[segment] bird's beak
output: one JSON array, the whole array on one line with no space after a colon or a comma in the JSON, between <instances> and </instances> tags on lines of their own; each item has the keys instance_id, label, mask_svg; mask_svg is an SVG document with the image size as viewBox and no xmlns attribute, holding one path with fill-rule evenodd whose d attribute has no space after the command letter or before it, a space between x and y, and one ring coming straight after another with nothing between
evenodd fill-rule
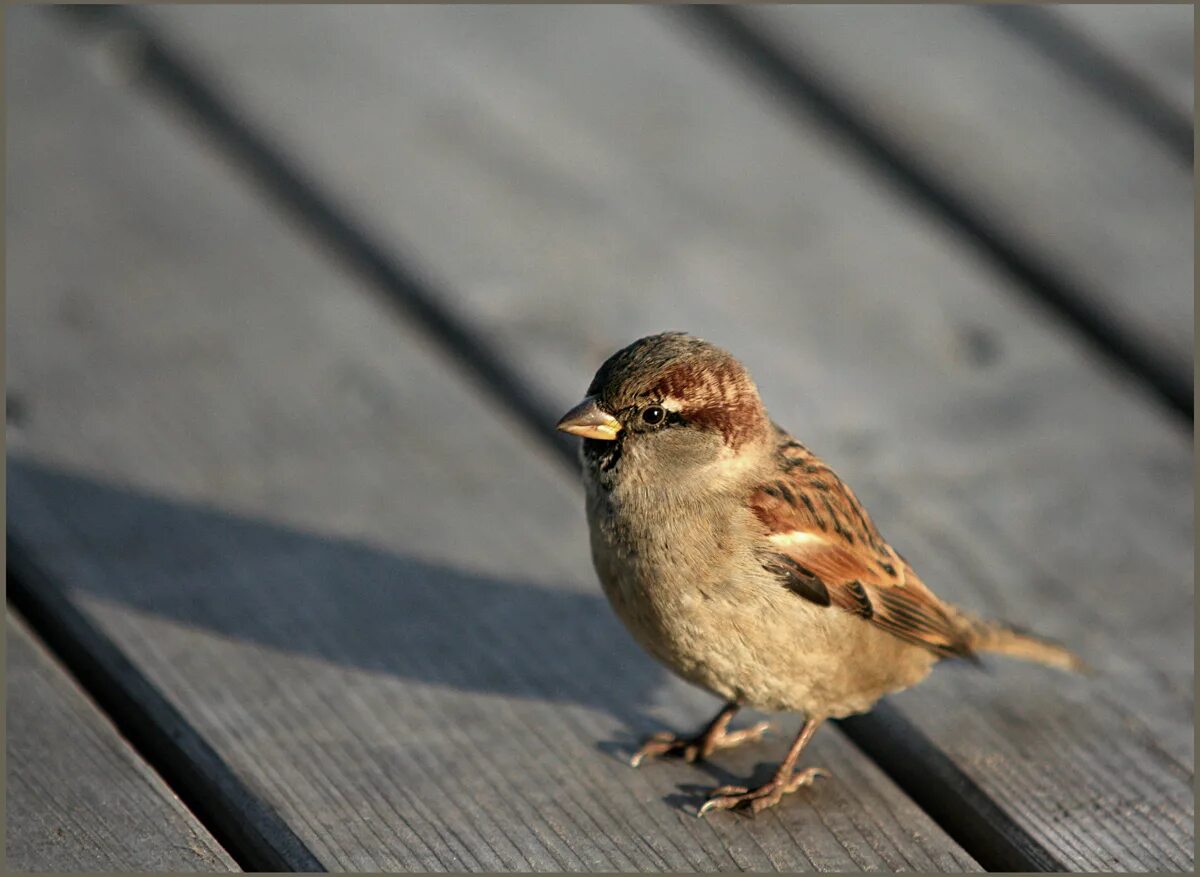
<instances>
[{"instance_id":1,"label":"bird's beak","mask_svg":"<svg viewBox=\"0 0 1200 877\"><path fill-rule=\"evenodd\" d=\"M615 440L622 427L617 419L600 409L594 398L589 396L563 416L557 424L556 428L567 433L587 438L609 441Z\"/></svg>"}]
</instances>

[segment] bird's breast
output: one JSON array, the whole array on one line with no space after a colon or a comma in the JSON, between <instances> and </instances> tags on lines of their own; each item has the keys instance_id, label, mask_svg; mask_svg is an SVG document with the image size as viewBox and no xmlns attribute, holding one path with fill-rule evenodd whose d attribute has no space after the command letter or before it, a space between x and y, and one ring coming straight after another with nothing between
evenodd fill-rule
<instances>
[{"instance_id":1,"label":"bird's breast","mask_svg":"<svg viewBox=\"0 0 1200 877\"><path fill-rule=\"evenodd\" d=\"M713 656L718 641L728 633L729 618L746 613L739 605L753 589L751 580L762 568L749 565L736 546L750 542L739 538L737 516L728 510L705 514L704 507L674 502L670 496L638 508L622 497L605 494L591 497L589 512L593 559L601 585L615 612L643 648L684 677L713 689L710 682L697 678L698 668Z\"/></svg>"}]
</instances>

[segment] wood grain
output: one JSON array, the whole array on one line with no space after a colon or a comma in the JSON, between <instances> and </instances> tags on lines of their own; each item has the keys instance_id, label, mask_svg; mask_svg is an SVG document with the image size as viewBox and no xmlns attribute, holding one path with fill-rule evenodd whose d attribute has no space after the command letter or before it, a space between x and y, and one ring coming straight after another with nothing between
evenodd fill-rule
<instances>
[{"instance_id":1,"label":"wood grain","mask_svg":"<svg viewBox=\"0 0 1200 877\"><path fill-rule=\"evenodd\" d=\"M591 577L579 497L540 449L521 439L497 401L479 397L416 331L394 320L291 231L187 128L125 86L137 66L112 65L114 44L87 45L29 11L15 11L9 18L9 241L9 385L24 400L21 424L10 426L9 527L87 616L118 644L255 792L274 807L327 868L364 870L973 869L977 866L854 748L833 732L815 741L811 755L836 777L765 818L701 821L692 816L700 788L768 769L787 746L781 735L705 769L672 763L634 771L623 760L641 733L700 723L716 704L657 669L611 617ZM118 41L117 60L137 59Z\"/></svg>"},{"instance_id":2,"label":"wood grain","mask_svg":"<svg viewBox=\"0 0 1200 877\"><path fill-rule=\"evenodd\" d=\"M128 745L17 618L6 613L6 866L14 871L237 871L236 864L147 764Z\"/></svg>"},{"instance_id":3,"label":"wood grain","mask_svg":"<svg viewBox=\"0 0 1200 877\"><path fill-rule=\"evenodd\" d=\"M1187 381L1191 375L1194 340L1192 259L1193 235L1191 170L1158 140L1024 42L968 7L848 7L795 5L747 10L747 17L817 69L878 126L934 166L939 174L973 201L988 220L1078 284L1105 321L1135 334L1141 344Z\"/></svg>"},{"instance_id":4,"label":"wood grain","mask_svg":"<svg viewBox=\"0 0 1200 877\"><path fill-rule=\"evenodd\" d=\"M925 221L847 159L821 129L799 127L668 20L631 9L448 9L336 10L309 8L284 16L266 9L161 9L154 14L269 131L372 226L421 258L454 295L453 308L492 330L530 383L566 405L576 400L604 355L637 335L666 328L688 328L725 344L751 365L774 415L840 470L871 508L886 533L940 595L1066 641L1100 669L1098 680L1078 679L1016 664L997 664L987 676L950 666L894 702L1018 822L1072 869L1187 869L1192 863L1192 512L1190 436L1133 385L962 251L948 231ZM302 49L320 45L325 62L315 70ZM1168 237L1178 232L1161 217L1149 223Z\"/></svg>"}]
</instances>

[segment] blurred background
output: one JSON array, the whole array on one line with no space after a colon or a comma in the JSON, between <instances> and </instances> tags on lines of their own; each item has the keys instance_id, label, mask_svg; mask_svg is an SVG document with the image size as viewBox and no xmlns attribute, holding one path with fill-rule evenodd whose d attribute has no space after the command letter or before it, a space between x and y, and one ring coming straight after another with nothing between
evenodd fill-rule
<instances>
[{"instance_id":1,"label":"blurred background","mask_svg":"<svg viewBox=\"0 0 1200 877\"><path fill-rule=\"evenodd\" d=\"M10 780L33 777L9 803L9 854L28 865L180 866L178 832L201 864L345 868L975 867L1188 870L1192 862L1193 7L1187 6L334 7L330 6L24 7L5 14L8 592L19 636L48 645L62 677L82 686L134 747L95 781L123 790L145 761L190 808L110 803L164 858L43 840L54 812L78 812L78 776L55 743L94 713L29 709L9 739ZM829 733L812 759L842 765L812 806L845 818L826 826L808 808L714 837L677 818L686 771L630 772L611 754L644 732L699 723L713 704L652 665L612 618L593 581L571 443L551 429L613 349L666 328L691 331L726 347L749 366L773 415L852 483L887 535L941 596L1068 642L1107 675L1104 686L1004 664L984 680L951 670L895 700L897 720L960 770L995 809L968 831L955 821L960 783L914 791L869 723ZM856 845L845 825L867 825L866 837L909 837L892 824L920 827L920 838ZM750 753L725 761L736 779L755 769ZM30 679L9 675L14 710Z\"/></svg>"}]
</instances>

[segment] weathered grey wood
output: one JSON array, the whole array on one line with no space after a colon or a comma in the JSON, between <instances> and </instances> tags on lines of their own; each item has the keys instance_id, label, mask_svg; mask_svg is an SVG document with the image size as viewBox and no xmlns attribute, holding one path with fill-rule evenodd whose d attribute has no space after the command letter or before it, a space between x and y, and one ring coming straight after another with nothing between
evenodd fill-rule
<instances>
[{"instance_id":1,"label":"weathered grey wood","mask_svg":"<svg viewBox=\"0 0 1200 877\"><path fill-rule=\"evenodd\" d=\"M1081 7L1079 13L1062 17L1051 7L1015 6L981 6L976 10L1039 53L1063 73L1091 91L1105 103L1174 154L1176 161L1189 170L1194 164L1194 113L1192 103L1192 11L1156 8L1134 29L1122 14L1114 19L1101 9L1098 15L1091 14L1097 7ZM1088 23L1094 17L1102 21L1109 38L1098 38ZM1164 84L1173 71L1182 81ZM1136 6L1124 11L1136 14ZM1179 100L1183 92L1187 102Z\"/></svg>"},{"instance_id":2,"label":"weathered grey wood","mask_svg":"<svg viewBox=\"0 0 1200 877\"><path fill-rule=\"evenodd\" d=\"M966 6L857 6L795 5L748 8L746 17L767 29L772 37L824 71L834 85L903 145L921 155L997 224L1060 271L1077 280L1109 322L1123 326L1183 376L1191 376L1193 356L1193 196L1190 171L1163 144L1027 44Z\"/></svg>"},{"instance_id":3,"label":"weathered grey wood","mask_svg":"<svg viewBox=\"0 0 1200 877\"><path fill-rule=\"evenodd\" d=\"M71 600L129 655L248 784L280 813L327 867L343 869L972 869L978 867L844 739L830 733L814 744L812 758L837 776L767 818L704 822L693 817L694 788L766 768L785 748L781 735L705 770L676 763L635 771L621 760L638 735L663 726L700 723L715 704L657 669L611 617L591 577L579 496L538 448L522 439L495 402L478 398L419 334L391 318L273 215L195 136L139 93L102 83L83 62L103 59L25 10L9 16L9 386L24 399L22 424L10 428L8 527L65 587Z\"/></svg>"},{"instance_id":4,"label":"weathered grey wood","mask_svg":"<svg viewBox=\"0 0 1200 877\"><path fill-rule=\"evenodd\" d=\"M1054 6L1053 11L1082 33L1103 47L1121 62L1153 84L1178 112L1190 119L1194 117L1194 6L1186 3L1171 4L1148 3L1144 4L1063 4Z\"/></svg>"},{"instance_id":5,"label":"weathered grey wood","mask_svg":"<svg viewBox=\"0 0 1200 877\"><path fill-rule=\"evenodd\" d=\"M961 250L949 232L925 221L842 155L822 131L798 128L756 89L713 61L707 47L660 16L633 9L305 9L155 9L154 16L212 70L243 106L373 226L423 258L455 295L454 308L492 329L529 381L566 404L578 397L603 355L641 333L668 328L687 328L726 344L750 364L776 417L840 469L871 507L886 532L939 594L1066 641L1101 670L1091 681L1014 663L999 663L987 674L950 666L894 702L1025 828L1072 869L1187 869L1192 863L1192 509L1190 437L1151 400ZM1177 233L1161 218L1145 221L1168 238Z\"/></svg>"},{"instance_id":6,"label":"weathered grey wood","mask_svg":"<svg viewBox=\"0 0 1200 877\"><path fill-rule=\"evenodd\" d=\"M13 871L237 871L236 864L155 773L122 738L40 644L33 639L23 623L6 613L6 825L5 864Z\"/></svg>"}]
</instances>

